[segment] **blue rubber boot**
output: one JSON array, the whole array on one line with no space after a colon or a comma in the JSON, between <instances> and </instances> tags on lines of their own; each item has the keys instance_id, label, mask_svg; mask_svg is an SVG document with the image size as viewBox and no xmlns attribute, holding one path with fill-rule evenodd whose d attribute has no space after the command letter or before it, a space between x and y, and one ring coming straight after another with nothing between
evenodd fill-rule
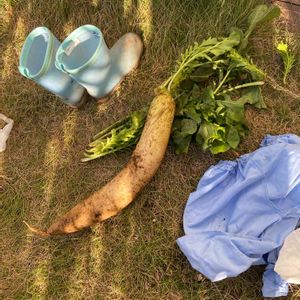
<instances>
[{"instance_id":1,"label":"blue rubber boot","mask_svg":"<svg viewBox=\"0 0 300 300\"><path fill-rule=\"evenodd\" d=\"M78 28L74 31L63 41L56 54L56 67L67 73L79 83L86 88L87 92L93 97L97 99L101 99L106 97L111 94L128 73L137 67L143 50L143 44L139 36L134 33L128 33L121 37L111 49L108 49L102 34L98 28L92 25L85 25Z\"/></svg>"},{"instance_id":2,"label":"blue rubber boot","mask_svg":"<svg viewBox=\"0 0 300 300\"><path fill-rule=\"evenodd\" d=\"M46 89L60 97L66 103L71 106L79 106L82 102L84 98L84 91L86 90L67 74L56 68L55 63L55 56L60 43L47 27L38 27L31 32L26 39L22 48L19 63L19 71L24 76L35 81Z\"/></svg>"}]
</instances>

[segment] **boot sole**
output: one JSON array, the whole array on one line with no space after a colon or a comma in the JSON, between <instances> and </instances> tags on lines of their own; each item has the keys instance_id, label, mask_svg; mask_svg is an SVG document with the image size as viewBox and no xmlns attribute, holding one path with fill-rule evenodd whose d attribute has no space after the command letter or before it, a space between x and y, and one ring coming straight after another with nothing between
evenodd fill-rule
<instances>
[{"instance_id":1,"label":"boot sole","mask_svg":"<svg viewBox=\"0 0 300 300\"><path fill-rule=\"evenodd\" d=\"M141 58L144 52L144 48L143 41L141 37L137 35L141 42L143 46L143 48L138 61L134 67L133 66L132 70L122 77L120 80L112 90L111 92L110 92L106 95L99 98L93 98L95 99L97 104L102 104L108 101L113 94L119 89L126 76L127 76L137 69L139 67L141 60Z\"/></svg>"}]
</instances>

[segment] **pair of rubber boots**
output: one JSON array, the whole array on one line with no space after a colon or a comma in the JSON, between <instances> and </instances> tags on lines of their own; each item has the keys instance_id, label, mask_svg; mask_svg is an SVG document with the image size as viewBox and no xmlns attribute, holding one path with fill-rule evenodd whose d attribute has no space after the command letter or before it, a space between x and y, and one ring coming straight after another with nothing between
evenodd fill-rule
<instances>
[{"instance_id":1,"label":"pair of rubber boots","mask_svg":"<svg viewBox=\"0 0 300 300\"><path fill-rule=\"evenodd\" d=\"M47 27L38 27L31 32L26 39L20 55L19 71L26 77L33 80L48 90L61 98L64 102L73 107L79 107L84 101L86 97L86 90L88 94L97 99L101 99L106 97L112 93L125 76L137 66L143 50L143 45L139 36L133 33L127 33L121 37L111 49L108 49L101 32L98 28L92 25L84 25L73 31L61 44Z\"/></svg>"}]
</instances>

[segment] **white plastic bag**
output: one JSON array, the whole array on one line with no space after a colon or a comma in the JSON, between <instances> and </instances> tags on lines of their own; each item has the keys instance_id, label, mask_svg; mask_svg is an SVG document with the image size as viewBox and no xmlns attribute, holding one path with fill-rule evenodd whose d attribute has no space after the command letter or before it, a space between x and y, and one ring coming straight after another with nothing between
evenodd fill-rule
<instances>
[{"instance_id":1,"label":"white plastic bag","mask_svg":"<svg viewBox=\"0 0 300 300\"><path fill-rule=\"evenodd\" d=\"M12 129L14 123L12 119L6 117L4 114L0 113L0 119L1 119L8 124L3 127L5 128L0 129L0 152L3 152L6 148L6 142Z\"/></svg>"},{"instance_id":2,"label":"white plastic bag","mask_svg":"<svg viewBox=\"0 0 300 300\"><path fill-rule=\"evenodd\" d=\"M299 269L300 261L300 229L297 229L288 235L284 242L284 243L279 253L279 256L275 265L275 271L284 279L289 283L300 284L300 267Z\"/></svg>"}]
</instances>

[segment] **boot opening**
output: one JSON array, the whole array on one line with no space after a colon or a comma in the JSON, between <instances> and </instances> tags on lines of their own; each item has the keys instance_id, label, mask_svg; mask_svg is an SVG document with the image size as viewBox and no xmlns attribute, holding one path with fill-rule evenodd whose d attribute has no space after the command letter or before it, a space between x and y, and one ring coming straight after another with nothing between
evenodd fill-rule
<instances>
[{"instance_id":1,"label":"boot opening","mask_svg":"<svg viewBox=\"0 0 300 300\"><path fill-rule=\"evenodd\" d=\"M21 73L27 77L32 78L39 76L42 72L42 69L46 66L49 59L47 57L49 51L47 51L49 47L50 39L50 34L47 32L42 32L39 34L34 34L27 39L22 49L20 60L20 69Z\"/></svg>"},{"instance_id":2,"label":"boot opening","mask_svg":"<svg viewBox=\"0 0 300 300\"><path fill-rule=\"evenodd\" d=\"M76 35L72 36L72 40L65 42L64 48L63 52L59 56L60 63L66 71L71 71L82 67L86 64L91 60L97 50L99 45L102 39L98 32L88 29L84 29Z\"/></svg>"}]
</instances>

